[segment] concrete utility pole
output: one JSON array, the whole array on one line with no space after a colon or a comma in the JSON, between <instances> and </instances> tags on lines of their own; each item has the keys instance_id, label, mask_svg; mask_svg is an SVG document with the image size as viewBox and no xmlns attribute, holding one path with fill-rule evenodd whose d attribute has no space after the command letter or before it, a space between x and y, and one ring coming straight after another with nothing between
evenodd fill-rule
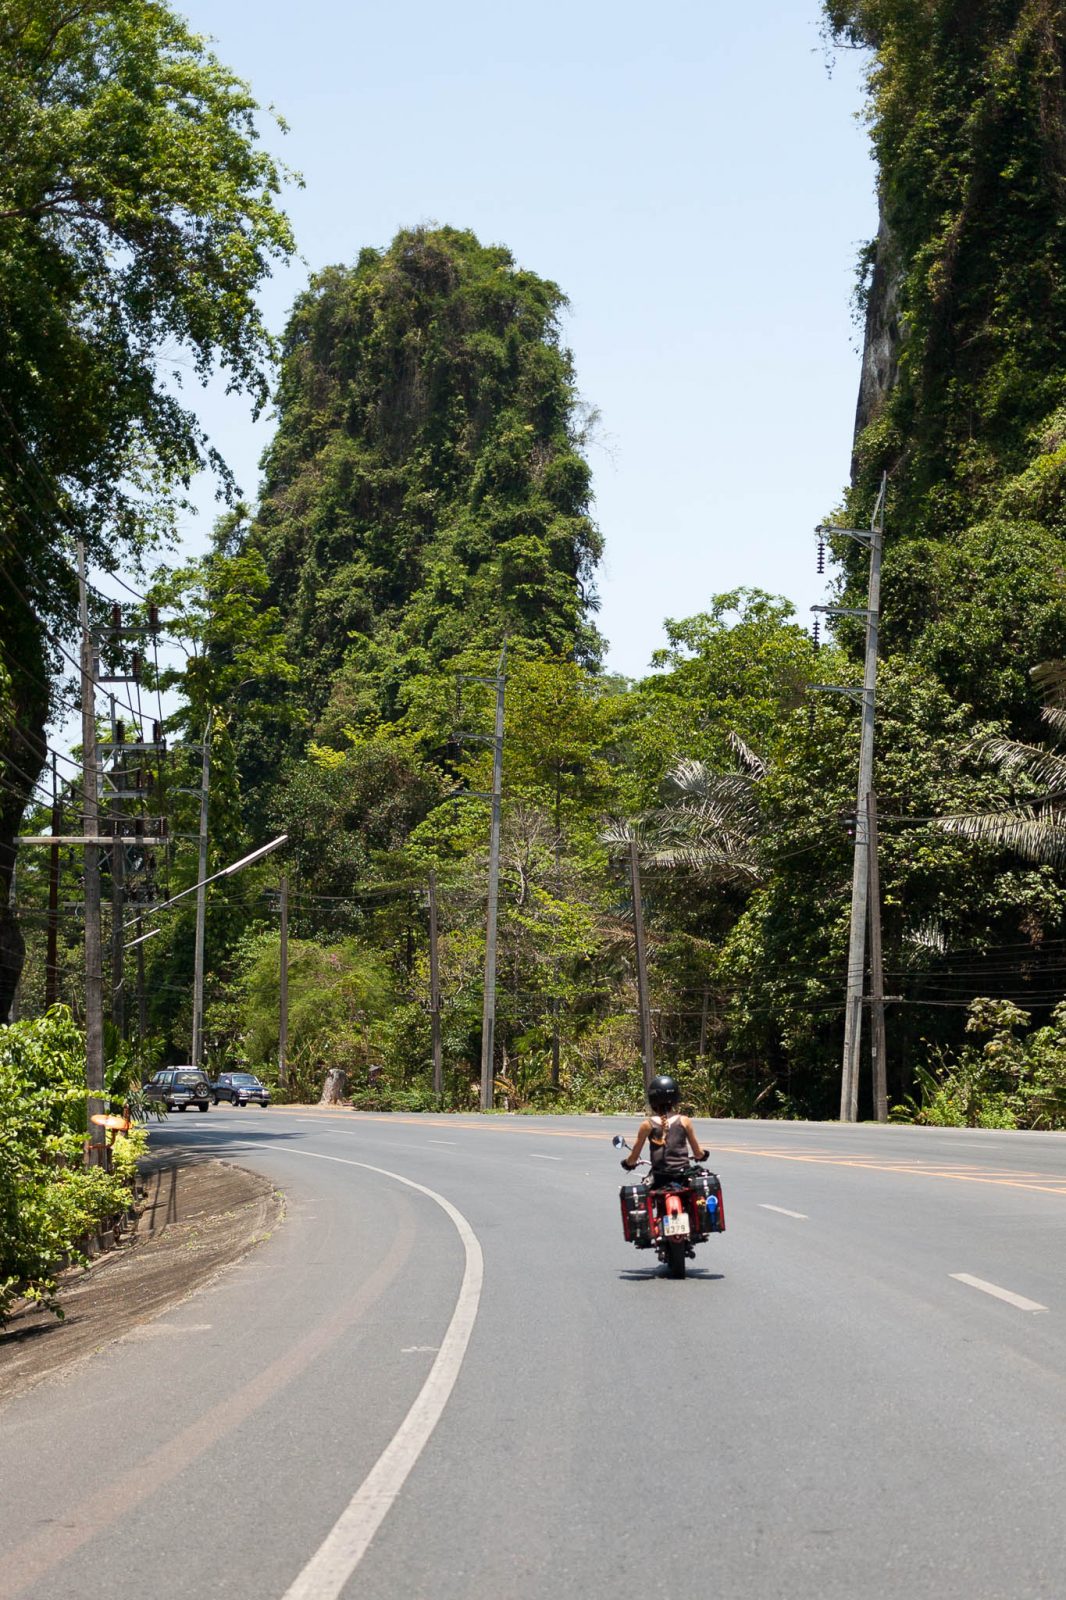
<instances>
[{"instance_id":1,"label":"concrete utility pole","mask_svg":"<svg viewBox=\"0 0 1066 1600\"><path fill-rule=\"evenodd\" d=\"M279 1027L278 1078L279 1088L285 1088L287 1080L288 1002L288 929L289 889L288 874L283 872L280 882L279 994Z\"/></svg>"},{"instance_id":2,"label":"concrete utility pole","mask_svg":"<svg viewBox=\"0 0 1066 1600\"><path fill-rule=\"evenodd\" d=\"M208 814L209 800L211 723L209 718L203 737L199 832L198 877L196 907L191 1062L194 1067L201 1067L203 1054L204 961L208 841Z\"/></svg>"},{"instance_id":3,"label":"concrete utility pole","mask_svg":"<svg viewBox=\"0 0 1066 1600\"><path fill-rule=\"evenodd\" d=\"M630 869L633 903L641 1041L645 1089L654 1075L654 1063L652 1031L639 862L639 850L636 840L631 839L629 843Z\"/></svg>"},{"instance_id":4,"label":"concrete utility pole","mask_svg":"<svg viewBox=\"0 0 1066 1600\"><path fill-rule=\"evenodd\" d=\"M503 764L505 672L507 647L505 643L502 649L495 680L496 700L493 746L493 774L487 919L481 1060L480 1102L482 1111L492 1110L493 1103L494 1071L494 1042L496 999L496 961Z\"/></svg>"},{"instance_id":5,"label":"concrete utility pole","mask_svg":"<svg viewBox=\"0 0 1066 1600\"><path fill-rule=\"evenodd\" d=\"M142 939L143 935L143 918L139 914L136 920L136 942L138 1029L141 1040L147 1037L148 1031L147 1000L145 982L144 952Z\"/></svg>"},{"instance_id":6,"label":"concrete utility pole","mask_svg":"<svg viewBox=\"0 0 1066 1600\"><path fill-rule=\"evenodd\" d=\"M60 865L60 848L57 844L50 847L47 937L45 987L45 1003L46 1009L57 1002L59 994L58 971L58 904ZM51 828L53 836L58 836L62 830L60 796L56 755L53 751L51 764L52 770L52 805Z\"/></svg>"},{"instance_id":7,"label":"concrete utility pole","mask_svg":"<svg viewBox=\"0 0 1066 1600\"><path fill-rule=\"evenodd\" d=\"M124 742L124 729L116 718L115 700L112 695L110 702L111 735L113 746L111 773L115 789L111 807L113 843L111 851L112 941L112 1021L120 1033L125 1035L124 936L123 920L125 848L122 836L123 809L121 796L126 784L126 771L121 749Z\"/></svg>"},{"instance_id":8,"label":"concrete utility pole","mask_svg":"<svg viewBox=\"0 0 1066 1600\"><path fill-rule=\"evenodd\" d=\"M81 669L84 865L86 1081L89 1094L88 1117L107 1112L104 1096L103 991L100 867L98 838L99 832L98 766L96 743L93 645L89 625L85 554L84 543L77 541L77 558L81 631ZM89 1120L89 1164L106 1165L106 1136L103 1128Z\"/></svg>"},{"instance_id":9,"label":"concrete utility pole","mask_svg":"<svg viewBox=\"0 0 1066 1600\"><path fill-rule=\"evenodd\" d=\"M441 1007L439 973L437 903L435 870L429 871L428 898L429 922L430 1000L432 1039L433 1081L434 1093L439 1097L443 1095L443 1069L441 1027Z\"/></svg>"},{"instance_id":10,"label":"concrete utility pole","mask_svg":"<svg viewBox=\"0 0 1066 1600\"><path fill-rule=\"evenodd\" d=\"M9 906L13 920L16 916L17 900L17 885L18 867L17 858L12 861L11 875L9 882ZM8 1022L13 1023L18 1022L20 1015L20 998L22 974L20 973L9 1007Z\"/></svg>"},{"instance_id":11,"label":"concrete utility pole","mask_svg":"<svg viewBox=\"0 0 1066 1600\"><path fill-rule=\"evenodd\" d=\"M880 882L879 877L877 807L875 791L871 788L867 795L869 858L868 918L869 922L871 983L871 1054L874 1115L877 1121L885 1123L888 1119L887 1062L885 1025Z\"/></svg>"},{"instance_id":12,"label":"concrete utility pole","mask_svg":"<svg viewBox=\"0 0 1066 1600\"><path fill-rule=\"evenodd\" d=\"M828 606L812 607L831 616L850 615L866 619L864 681L860 696L862 719L856 809L850 932L848 957L840 1115L841 1122L857 1121L861 1053L862 1015L865 972L865 945L870 877L868 795L872 785L881 570L884 535L884 513L887 479L883 479L869 532L828 526L817 530L827 535L851 537L870 551L870 564L867 607L863 609Z\"/></svg>"}]
</instances>

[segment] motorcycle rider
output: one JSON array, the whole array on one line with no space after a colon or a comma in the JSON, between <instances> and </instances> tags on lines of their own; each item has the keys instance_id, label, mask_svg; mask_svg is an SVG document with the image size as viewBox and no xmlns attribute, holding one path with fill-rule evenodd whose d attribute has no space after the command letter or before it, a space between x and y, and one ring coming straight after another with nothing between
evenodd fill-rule
<instances>
[{"instance_id":1,"label":"motorcycle rider","mask_svg":"<svg viewBox=\"0 0 1066 1600\"><path fill-rule=\"evenodd\" d=\"M678 1113L676 1109L680 1099L679 1085L672 1077L661 1075L652 1079L648 1087L647 1098L652 1114L641 1123L630 1155L620 1162L628 1172L634 1169L646 1141L650 1141L651 1182L654 1187L676 1179L694 1161L702 1162L708 1160L709 1152L699 1144L691 1119Z\"/></svg>"}]
</instances>

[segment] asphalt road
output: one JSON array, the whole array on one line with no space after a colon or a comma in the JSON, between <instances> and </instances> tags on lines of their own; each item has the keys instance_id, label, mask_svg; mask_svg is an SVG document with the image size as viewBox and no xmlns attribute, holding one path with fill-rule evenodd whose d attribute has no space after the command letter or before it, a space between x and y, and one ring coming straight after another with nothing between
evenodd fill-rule
<instances>
[{"instance_id":1,"label":"asphalt road","mask_svg":"<svg viewBox=\"0 0 1066 1600\"><path fill-rule=\"evenodd\" d=\"M744 1600L1060 1600L1066 1589L1066 1141L1063 1137L792 1124L701 1124L725 1189L728 1233L699 1248L686 1281L673 1281L621 1239L612 1119L390 1117L218 1107L207 1117L172 1118L163 1135L264 1172L287 1193L286 1223L241 1264L179 1306L0 1412L0 1597L228 1596L235 1600L497 1600L709 1593Z\"/></svg>"}]
</instances>

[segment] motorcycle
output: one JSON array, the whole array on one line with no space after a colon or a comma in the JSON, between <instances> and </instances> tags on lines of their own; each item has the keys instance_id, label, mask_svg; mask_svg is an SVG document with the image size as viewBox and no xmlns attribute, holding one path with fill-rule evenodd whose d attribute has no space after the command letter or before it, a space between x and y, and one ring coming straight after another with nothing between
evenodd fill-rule
<instances>
[{"instance_id":1,"label":"motorcycle","mask_svg":"<svg viewBox=\"0 0 1066 1600\"><path fill-rule=\"evenodd\" d=\"M652 1186L647 1182L621 1186L620 1199L624 1238L638 1249L654 1249L671 1278L685 1278L688 1260L695 1257L694 1245L726 1229L721 1187L718 1176L695 1162L663 1184ZM614 1135L612 1145L618 1150L631 1148L623 1135ZM650 1168L651 1162L641 1160L636 1166Z\"/></svg>"}]
</instances>

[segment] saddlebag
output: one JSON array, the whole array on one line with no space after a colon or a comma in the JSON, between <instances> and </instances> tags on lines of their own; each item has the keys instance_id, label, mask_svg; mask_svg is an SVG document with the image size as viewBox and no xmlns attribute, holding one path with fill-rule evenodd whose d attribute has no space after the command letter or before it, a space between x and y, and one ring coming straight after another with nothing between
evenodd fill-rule
<instances>
[{"instance_id":1,"label":"saddlebag","mask_svg":"<svg viewBox=\"0 0 1066 1600\"><path fill-rule=\"evenodd\" d=\"M725 1232L725 1224L721 1185L717 1175L710 1172L693 1173L690 1179L692 1194L692 1221L694 1234L699 1237L705 1237L712 1233Z\"/></svg>"},{"instance_id":2,"label":"saddlebag","mask_svg":"<svg viewBox=\"0 0 1066 1600\"><path fill-rule=\"evenodd\" d=\"M651 1244L651 1237L648 1207L649 1190L644 1184L622 1185L619 1192L624 1236L627 1241L640 1247Z\"/></svg>"}]
</instances>

